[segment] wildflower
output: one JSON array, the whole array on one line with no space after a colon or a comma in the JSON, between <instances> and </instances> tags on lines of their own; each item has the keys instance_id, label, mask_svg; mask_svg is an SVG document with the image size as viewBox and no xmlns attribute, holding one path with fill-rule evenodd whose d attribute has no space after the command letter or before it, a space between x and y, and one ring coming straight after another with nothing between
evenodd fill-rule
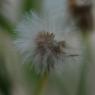
<instances>
[{"instance_id":1,"label":"wildflower","mask_svg":"<svg viewBox=\"0 0 95 95\"><path fill-rule=\"evenodd\" d=\"M31 14L26 14L25 16L19 24L17 25L16 30L18 33L18 37L15 41L15 43L23 59L23 63L32 63L32 65L36 72L42 74L46 72L51 72L51 70L54 70L55 66L56 68L58 64L63 63L63 60L66 54L65 50L66 48L66 43L64 39L63 39L58 40L58 35L60 39L60 36L57 34L60 33L60 29L56 31L57 25L56 27L52 27L55 26L52 24L55 24L54 19L52 20L53 19L47 20L50 18L45 17L46 15L43 16L39 15L39 16L33 12L31 13L33 14L29 13ZM63 38L63 36L61 37Z\"/></svg>"},{"instance_id":2,"label":"wildflower","mask_svg":"<svg viewBox=\"0 0 95 95\"><path fill-rule=\"evenodd\" d=\"M58 60L62 60L63 59L62 55L63 57L63 52L65 44L65 40L59 41L56 40L56 35L55 37L56 31L54 35L54 32L50 32L49 29L51 30L53 30L48 27L48 25L47 21L44 17L43 19L39 16L38 16L33 12L32 11L32 15L29 16L29 14L23 18L25 19L20 22L22 23L19 23L16 29L16 30L18 33L18 37L15 41L15 43L20 52L23 57L23 63L32 63L35 70L36 71L39 73L44 73L45 71L49 72L53 69L55 65L58 61Z\"/></svg>"}]
</instances>

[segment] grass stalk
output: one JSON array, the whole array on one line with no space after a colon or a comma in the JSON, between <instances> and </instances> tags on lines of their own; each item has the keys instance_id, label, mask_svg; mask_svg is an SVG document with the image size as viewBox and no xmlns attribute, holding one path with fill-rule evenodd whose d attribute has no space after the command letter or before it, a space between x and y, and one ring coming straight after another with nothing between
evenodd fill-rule
<instances>
[{"instance_id":1,"label":"grass stalk","mask_svg":"<svg viewBox=\"0 0 95 95\"><path fill-rule=\"evenodd\" d=\"M90 39L90 35L91 34L87 33L84 35L83 33L82 37L83 41L82 39L83 42L82 42L85 48L83 52L84 52L84 55L82 63L83 63L81 69L80 79L78 88L78 92L77 95L87 95L86 86L87 88L87 77L89 68L89 64L91 64L91 59L92 61L91 56L91 48Z\"/></svg>"}]
</instances>

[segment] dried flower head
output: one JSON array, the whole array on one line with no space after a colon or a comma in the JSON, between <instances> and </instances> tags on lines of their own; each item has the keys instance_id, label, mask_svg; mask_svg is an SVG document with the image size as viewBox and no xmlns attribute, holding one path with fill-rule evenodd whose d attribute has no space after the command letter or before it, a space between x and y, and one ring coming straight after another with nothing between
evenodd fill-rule
<instances>
[{"instance_id":1,"label":"dried flower head","mask_svg":"<svg viewBox=\"0 0 95 95\"><path fill-rule=\"evenodd\" d=\"M91 30L93 26L93 22L92 9L92 2L89 0L69 0L69 7L72 14L75 19L76 19L78 27L82 30Z\"/></svg>"},{"instance_id":2,"label":"dried flower head","mask_svg":"<svg viewBox=\"0 0 95 95\"><path fill-rule=\"evenodd\" d=\"M53 68L54 70L54 66L58 59L59 61L60 57L60 56L63 56L61 55L65 52L63 52L65 44L64 45L64 41L56 41L55 39L55 35L53 33L47 32L39 32L36 36L35 43L36 45L34 53L34 66L36 69L37 70L38 70L42 73L46 72L44 71L50 72Z\"/></svg>"}]
</instances>

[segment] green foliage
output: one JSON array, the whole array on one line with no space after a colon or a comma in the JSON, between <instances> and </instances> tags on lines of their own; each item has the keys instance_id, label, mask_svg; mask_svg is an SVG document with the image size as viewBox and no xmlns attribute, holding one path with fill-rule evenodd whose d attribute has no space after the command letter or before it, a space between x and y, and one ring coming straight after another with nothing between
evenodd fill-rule
<instances>
[{"instance_id":1,"label":"green foliage","mask_svg":"<svg viewBox=\"0 0 95 95\"><path fill-rule=\"evenodd\" d=\"M9 20L4 17L5 16L0 15L0 27L6 31L7 32L11 34L12 35L16 34L15 33L14 30L13 32L14 26L8 21Z\"/></svg>"}]
</instances>

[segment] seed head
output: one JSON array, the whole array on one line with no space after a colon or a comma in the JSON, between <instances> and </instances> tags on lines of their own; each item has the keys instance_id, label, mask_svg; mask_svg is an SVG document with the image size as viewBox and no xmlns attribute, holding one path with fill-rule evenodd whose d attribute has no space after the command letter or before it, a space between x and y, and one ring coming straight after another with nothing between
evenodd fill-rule
<instances>
[{"instance_id":1,"label":"seed head","mask_svg":"<svg viewBox=\"0 0 95 95\"><path fill-rule=\"evenodd\" d=\"M82 30L91 30L93 26L93 22L92 9L92 2L89 0L69 0L69 5L70 11L74 18L77 22L76 23L78 27Z\"/></svg>"},{"instance_id":2,"label":"seed head","mask_svg":"<svg viewBox=\"0 0 95 95\"><path fill-rule=\"evenodd\" d=\"M41 73L44 73L45 71L49 72L53 69L54 69L55 64L57 61L58 60L59 60L63 53L64 49L65 46L64 41L59 41L59 42L55 40L55 35L53 33L47 32L39 32L36 37L35 42L36 46L34 54L34 66L38 71L39 69ZM37 66L37 62L38 64L40 66ZM36 61L39 60L38 62ZM38 56L39 54L39 58Z\"/></svg>"},{"instance_id":3,"label":"seed head","mask_svg":"<svg viewBox=\"0 0 95 95\"><path fill-rule=\"evenodd\" d=\"M31 14L26 14L22 20L18 24L16 28L16 30L18 33L18 37L15 41L16 46L20 53L23 59L22 58L24 64L25 63L31 63L36 72L40 73L41 74L42 74L47 71L48 72L49 72L54 69L55 65L58 65L55 63L58 63L59 59L61 62L59 63L63 62L60 60L63 60L63 55L65 46L65 42L63 41L57 41L55 38L55 34L56 34L61 31L60 30L59 28L59 30L57 29L58 32L56 32L56 29L54 29L58 26L54 27L55 23L54 19L48 19L53 17L49 16L48 18L45 14L45 16L36 15L38 14L34 12L31 13L33 14L29 13ZM60 36L58 36L56 35L56 38ZM53 32L50 32L51 31Z\"/></svg>"}]
</instances>

